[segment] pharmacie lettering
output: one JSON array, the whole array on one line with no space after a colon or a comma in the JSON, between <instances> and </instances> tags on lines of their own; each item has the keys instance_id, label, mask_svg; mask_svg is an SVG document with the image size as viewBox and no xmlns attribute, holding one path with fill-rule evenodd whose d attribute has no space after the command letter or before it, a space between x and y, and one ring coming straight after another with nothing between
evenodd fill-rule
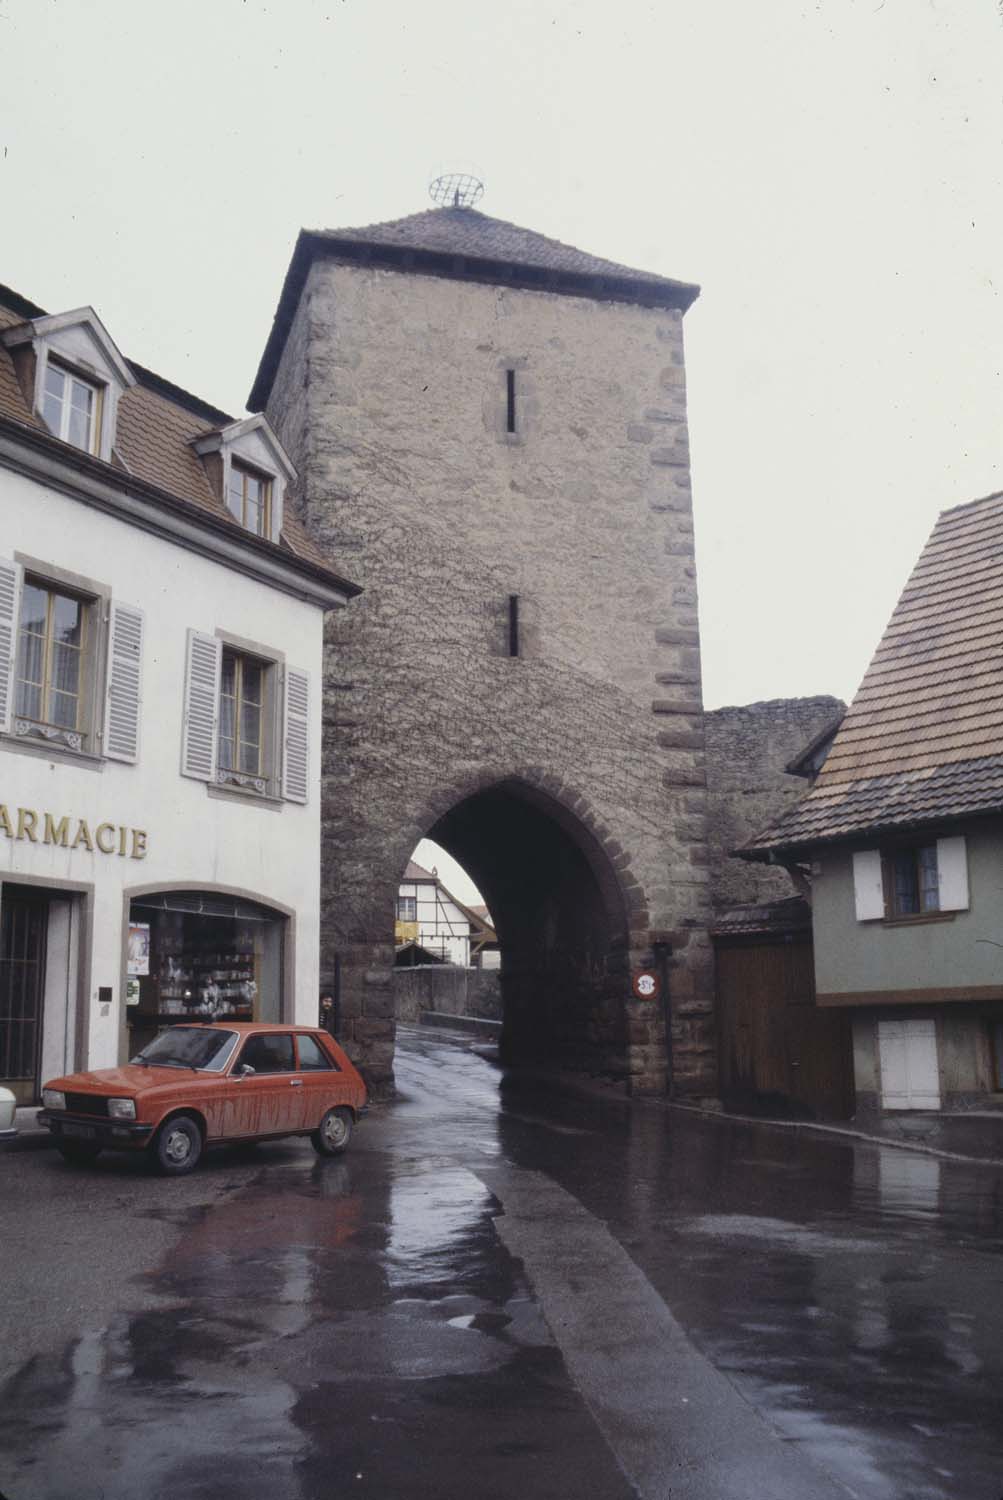
<instances>
[{"instance_id":1,"label":"pharmacie lettering","mask_svg":"<svg viewBox=\"0 0 1003 1500\"><path fill-rule=\"evenodd\" d=\"M50 812L20 807L12 808L0 802L0 833L9 840L61 847L73 851L82 849L92 853L97 852L105 856L126 857L139 860L146 857L148 837L147 831L107 821L99 822L93 830L88 820L67 814L57 816Z\"/></svg>"}]
</instances>

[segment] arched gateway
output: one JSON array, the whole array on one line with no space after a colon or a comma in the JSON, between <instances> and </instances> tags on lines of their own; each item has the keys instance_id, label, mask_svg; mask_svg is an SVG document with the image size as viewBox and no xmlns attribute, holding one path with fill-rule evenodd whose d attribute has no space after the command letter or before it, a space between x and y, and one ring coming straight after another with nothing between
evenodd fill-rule
<instances>
[{"instance_id":1,"label":"arched gateway","mask_svg":"<svg viewBox=\"0 0 1003 1500\"><path fill-rule=\"evenodd\" d=\"M324 711L322 975L339 985L344 1039L378 1095L392 1088L394 1029L390 983L394 898L409 853L428 834L459 858L483 891L500 934L506 1053L626 1076L634 1090L714 1093L702 714L681 323L697 288L606 262L465 208L450 207L362 230L301 234L250 404L266 410L298 468L296 503L322 555L349 562L365 593L329 627ZM658 1001L635 996L631 975L648 966L666 980Z\"/></svg>"}]
</instances>

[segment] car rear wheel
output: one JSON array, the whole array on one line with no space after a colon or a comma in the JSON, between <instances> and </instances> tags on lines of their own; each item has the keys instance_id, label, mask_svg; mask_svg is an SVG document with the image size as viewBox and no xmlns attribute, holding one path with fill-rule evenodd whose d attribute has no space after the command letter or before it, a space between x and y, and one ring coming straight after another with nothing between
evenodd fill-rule
<instances>
[{"instance_id":1,"label":"car rear wheel","mask_svg":"<svg viewBox=\"0 0 1003 1500\"><path fill-rule=\"evenodd\" d=\"M318 1129L311 1136L311 1142L316 1152L323 1156L332 1156L340 1154L347 1149L353 1132L353 1117L350 1109L343 1107L337 1107L328 1110L321 1120Z\"/></svg>"},{"instance_id":2,"label":"car rear wheel","mask_svg":"<svg viewBox=\"0 0 1003 1500\"><path fill-rule=\"evenodd\" d=\"M98 1157L102 1148L100 1144L83 1141L58 1141L57 1148L64 1161L75 1166L81 1166L90 1164Z\"/></svg>"},{"instance_id":3,"label":"car rear wheel","mask_svg":"<svg viewBox=\"0 0 1003 1500\"><path fill-rule=\"evenodd\" d=\"M196 1120L188 1115L179 1115L171 1118L162 1126L156 1137L152 1147L154 1158L160 1171L166 1175L182 1175L193 1170L201 1157L203 1146L202 1133Z\"/></svg>"}]
</instances>

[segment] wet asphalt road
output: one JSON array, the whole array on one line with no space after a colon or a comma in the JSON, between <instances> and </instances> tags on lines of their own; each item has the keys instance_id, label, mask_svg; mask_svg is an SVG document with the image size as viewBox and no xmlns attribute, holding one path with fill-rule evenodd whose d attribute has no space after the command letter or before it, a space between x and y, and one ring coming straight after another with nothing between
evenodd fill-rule
<instances>
[{"instance_id":1,"label":"wet asphalt road","mask_svg":"<svg viewBox=\"0 0 1003 1500\"><path fill-rule=\"evenodd\" d=\"M49 1151L0 1156L4 1293L0 1321L0 1491L9 1500L158 1500L162 1497L437 1497L722 1500L728 1499L1001 1500L1003 1482L1003 1173L887 1148L799 1135L559 1092L502 1075L473 1050L412 1033L399 1052L399 1102L365 1121L344 1161L320 1164L302 1141L211 1154L193 1178L165 1183L124 1157L75 1173Z\"/></svg>"}]
</instances>

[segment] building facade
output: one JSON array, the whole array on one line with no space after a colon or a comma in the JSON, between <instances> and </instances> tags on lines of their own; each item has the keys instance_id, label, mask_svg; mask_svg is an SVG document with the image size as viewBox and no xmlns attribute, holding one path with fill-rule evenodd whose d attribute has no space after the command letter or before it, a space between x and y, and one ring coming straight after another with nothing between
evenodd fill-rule
<instances>
[{"instance_id":1,"label":"building facade","mask_svg":"<svg viewBox=\"0 0 1003 1500\"><path fill-rule=\"evenodd\" d=\"M262 418L236 422L123 358L91 308L53 317L3 289L0 306L0 1082L30 1104L45 1076L121 1062L172 1020L226 1016L316 1022L318 986L321 680L323 615L356 593L315 550L284 502L294 470Z\"/></svg>"},{"instance_id":2,"label":"building facade","mask_svg":"<svg viewBox=\"0 0 1003 1500\"><path fill-rule=\"evenodd\" d=\"M401 962L402 945L416 945L436 961L465 968L470 966L474 957L494 935L487 921L452 895L439 878L436 870L428 871L412 860L408 864L398 891L395 920L395 942L397 949L397 964Z\"/></svg>"},{"instance_id":3,"label":"building facade","mask_svg":"<svg viewBox=\"0 0 1003 1500\"><path fill-rule=\"evenodd\" d=\"M806 798L746 845L745 857L784 864L811 888L816 1004L846 1013L852 1023L857 1114L878 1110L937 1109L1003 1101L1003 936L1000 930L999 897L1003 876L1003 574L998 541L1003 531L1003 496L995 495L943 513L913 571L872 662Z\"/></svg>"},{"instance_id":4,"label":"building facade","mask_svg":"<svg viewBox=\"0 0 1003 1500\"><path fill-rule=\"evenodd\" d=\"M429 834L468 869L491 909L501 948L505 1054L577 1065L624 1077L635 1091L664 1090L669 1076L666 1023L671 1027L672 1088L691 1095L714 1093L713 984L709 941L702 712L682 321L697 288L617 265L459 206L364 229L301 234L249 406L265 411L297 468L296 509L327 556L347 556L365 591L359 605L329 626L325 710L322 975L339 986L345 1043L378 1091L392 1088L394 1029L387 919L411 850ZM657 1003L636 996L631 975L653 965L665 979Z\"/></svg>"}]
</instances>

